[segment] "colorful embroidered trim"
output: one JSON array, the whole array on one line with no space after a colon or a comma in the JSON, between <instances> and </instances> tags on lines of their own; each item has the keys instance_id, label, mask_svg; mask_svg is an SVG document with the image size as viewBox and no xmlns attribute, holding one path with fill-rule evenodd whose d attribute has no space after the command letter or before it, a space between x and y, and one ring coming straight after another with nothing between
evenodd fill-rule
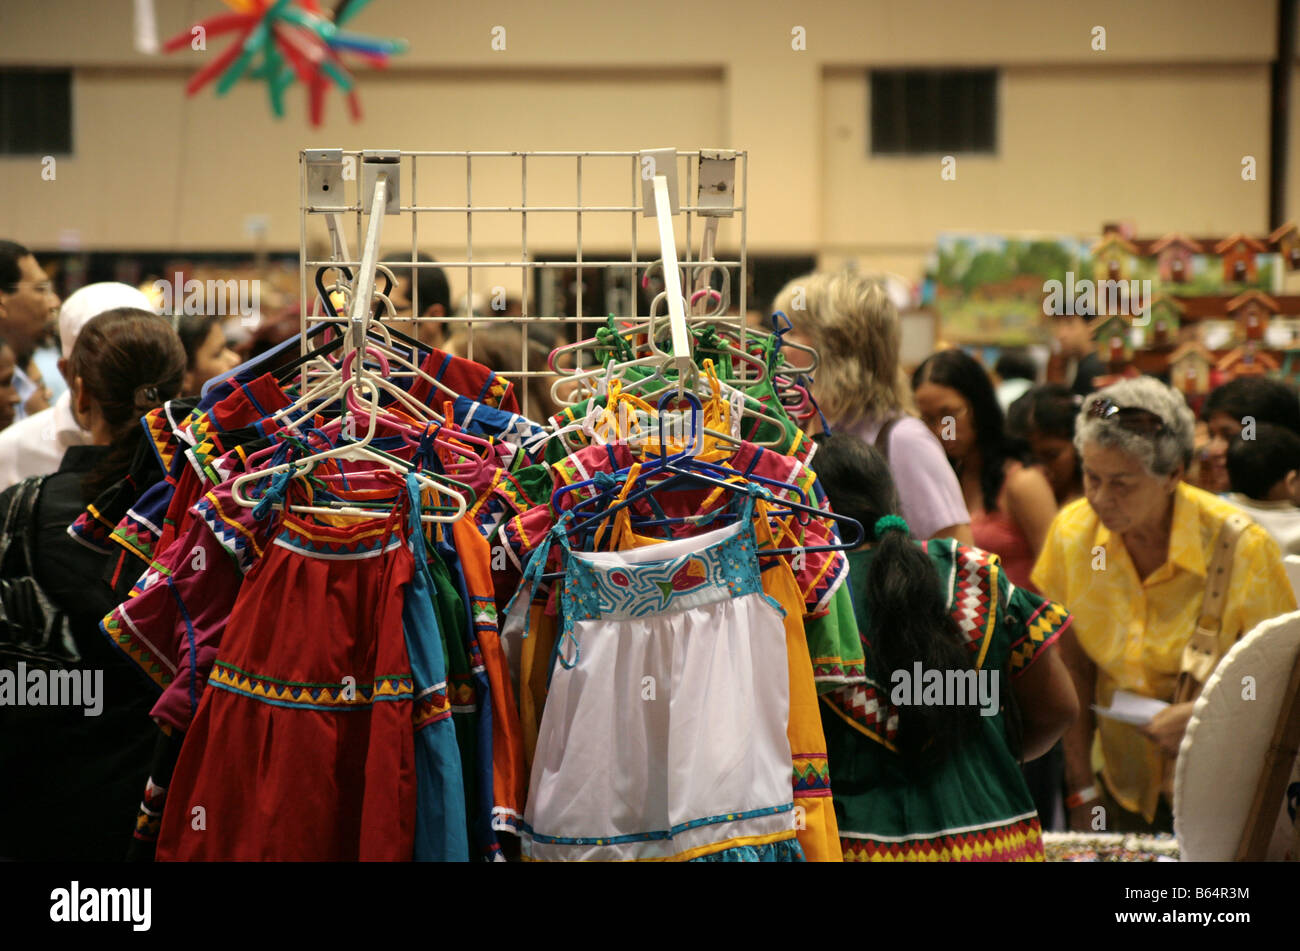
<instances>
[{"instance_id":1,"label":"colorful embroidered trim","mask_svg":"<svg viewBox=\"0 0 1300 951\"><path fill-rule=\"evenodd\" d=\"M869 682L844 687L822 695L821 700L853 727L892 751L897 752L893 742L897 733L899 718L897 710L887 703L881 703L875 685Z\"/></svg>"},{"instance_id":2,"label":"colorful embroidered trim","mask_svg":"<svg viewBox=\"0 0 1300 951\"><path fill-rule=\"evenodd\" d=\"M209 685L271 704L290 708L351 710L367 708L375 702L390 701L411 701L414 692L411 674L393 675L379 678L369 684L317 683L285 681L248 673L232 665L216 662L208 679Z\"/></svg>"},{"instance_id":3,"label":"colorful embroidered trim","mask_svg":"<svg viewBox=\"0 0 1300 951\"><path fill-rule=\"evenodd\" d=\"M441 683L427 689L416 699L414 708L412 712L412 719L416 732L430 724L449 718L452 712L451 704L449 703L446 683Z\"/></svg>"},{"instance_id":4,"label":"colorful embroidered trim","mask_svg":"<svg viewBox=\"0 0 1300 951\"><path fill-rule=\"evenodd\" d=\"M792 757L793 765L793 789L796 798L823 797L832 795L828 762L825 754L796 754Z\"/></svg>"},{"instance_id":5,"label":"colorful embroidered trim","mask_svg":"<svg viewBox=\"0 0 1300 951\"><path fill-rule=\"evenodd\" d=\"M101 622L100 629L113 645L123 652L131 662L138 666L159 689L165 689L173 681L176 672L174 668L166 669L158 654L145 645L135 632L125 614L123 605L116 609Z\"/></svg>"},{"instance_id":6,"label":"colorful embroidered trim","mask_svg":"<svg viewBox=\"0 0 1300 951\"><path fill-rule=\"evenodd\" d=\"M841 843L844 861L936 862L945 861L1046 861L1038 817L1034 814L1027 818L988 828L968 831L956 830L936 833L923 837L909 837L900 841L887 841L863 835L842 834Z\"/></svg>"},{"instance_id":7,"label":"colorful embroidered trim","mask_svg":"<svg viewBox=\"0 0 1300 951\"><path fill-rule=\"evenodd\" d=\"M286 520L279 535L275 540L275 545L312 557L327 559L360 559L374 557L401 546L403 542L399 535L389 532L386 526L380 526L369 532L360 533L346 540L327 535L318 535L301 525L294 524Z\"/></svg>"},{"instance_id":8,"label":"colorful embroidered trim","mask_svg":"<svg viewBox=\"0 0 1300 951\"><path fill-rule=\"evenodd\" d=\"M526 823L520 823L520 829L537 843L588 846L616 845L637 842L669 840L691 829L709 825L759 818L793 811L794 805L792 801L786 804L741 812L717 815L688 821L674 826L670 830L605 837L568 837L550 836L537 833ZM792 831L778 833L778 837L793 835Z\"/></svg>"},{"instance_id":9,"label":"colorful embroidered trim","mask_svg":"<svg viewBox=\"0 0 1300 951\"><path fill-rule=\"evenodd\" d=\"M866 670L864 662L845 662L839 658L814 658L813 663L814 682L823 683L853 684L865 682L866 677Z\"/></svg>"},{"instance_id":10,"label":"colorful embroidered trim","mask_svg":"<svg viewBox=\"0 0 1300 951\"><path fill-rule=\"evenodd\" d=\"M220 544L235 560L241 574L246 574L264 553L257 541L249 530L223 511L221 500L212 492L208 492L191 508L195 514L199 515Z\"/></svg>"},{"instance_id":11,"label":"colorful embroidered trim","mask_svg":"<svg viewBox=\"0 0 1300 951\"><path fill-rule=\"evenodd\" d=\"M1024 673L1041 651L1058 639L1063 632L1069 627L1073 619L1062 605L1052 602L1044 602L1027 625L1027 633L1012 645L1010 657L1010 675L1014 678Z\"/></svg>"}]
</instances>

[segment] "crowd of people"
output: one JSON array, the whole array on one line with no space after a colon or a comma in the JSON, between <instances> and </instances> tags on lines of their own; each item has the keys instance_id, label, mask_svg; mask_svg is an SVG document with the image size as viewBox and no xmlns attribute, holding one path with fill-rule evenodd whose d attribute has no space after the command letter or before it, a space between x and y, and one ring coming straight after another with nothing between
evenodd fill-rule
<instances>
[{"instance_id":1,"label":"crowd of people","mask_svg":"<svg viewBox=\"0 0 1300 951\"><path fill-rule=\"evenodd\" d=\"M1183 650L1204 619L1207 573L1217 545L1231 539L1231 582L1213 619L1218 656L1261 621L1297 609L1282 557L1300 553L1300 396L1286 383L1257 377L1235 380L1212 392L1197 420L1178 391L1147 376L1093 390L1086 321L1075 317L1057 334L1072 363L1070 383L1043 383L1033 362L1010 352L990 371L962 349L941 349L907 373L901 363L898 312L880 282L844 271L812 274L791 282L772 303L792 321L787 339L816 349L816 470L832 507L868 527L868 541L849 558L849 581L870 677L887 694L892 670L981 670L1006 680L996 716L979 716L974 707L899 705L895 744L872 743L824 712L840 825L903 839L928 828L1007 828L1036 815L1044 828L1096 829L1096 806L1104 807L1106 831L1172 831L1172 768L1205 670L1186 671ZM50 833L14 821L16 816L82 805L92 788L106 817L133 812L148 765L146 691L107 646L97 624L116 602L100 557L73 541L65 529L105 487L122 482L141 439L140 415L178 396L191 395L238 363L215 317L159 317L142 292L122 284L91 284L60 302L34 256L13 241L0 244L0 514L20 502L28 477L45 477L30 500L32 573L48 598L71 618L68 652L121 678L112 716L63 724L68 743L50 744L42 730L22 730L22 711L0 734L3 756L22 758L62 781L22 789L2 783L3 855L50 847ZM421 320L409 329L453 353L467 342L435 318L451 313L451 294L439 269L418 270ZM1170 703L1141 728L1094 715L1121 689ZM66 392L50 399L34 354L55 328ZM532 366L541 366L550 346L529 336ZM117 839L68 846L111 855ZM962 620L971 602L981 604L979 630ZM475 345L491 349L504 334Z\"/></svg>"},{"instance_id":2,"label":"crowd of people","mask_svg":"<svg viewBox=\"0 0 1300 951\"><path fill-rule=\"evenodd\" d=\"M1032 798L1044 828L1171 833L1173 765L1197 695L1211 669L1185 670L1184 649L1200 626L1215 637L1214 662L1261 621L1296 610L1297 602L1282 559L1295 552L1300 518L1300 395L1287 383L1261 377L1236 378L1210 393L1198 422L1179 391L1148 375L1091 389L1101 364L1090 349L1088 321L1074 315L1053 329L1074 374L1070 384L1029 381L1007 396L1007 380L1025 379L1024 361L1001 361L992 374L960 348L933 353L903 382L896 311L874 280L848 273L810 275L792 282L776 300L804 341L821 354L814 388L829 446L848 436L870 443L849 451L861 461L850 477L827 480L827 493L836 509L862 510L852 485L892 474L898 490L897 508L926 554L949 547L949 538L995 556L1011 588L1033 591L1068 611L1071 620L1044 657L1058 656L1069 679L1043 673L1036 699L1013 693L1029 723L1056 723L1061 741L1030 746L1011 723L990 744L1015 753L1022 771L1001 774L1017 803ZM899 648L889 640L902 636L938 666L954 635L940 615L922 632L900 604L894 613L873 611L859 623L880 658ZM1118 689L1170 703L1143 727L1093 715L1093 706L1107 708ZM1213 616L1206 614L1208 572L1217 544L1231 541L1230 581ZM906 776L876 792L902 810L916 795L916 779ZM868 587L855 604L871 603L884 579L851 571L851 584ZM1007 623L1024 625L1003 589L980 593L1007 610ZM961 800L935 776L930 804ZM990 755L969 742L950 752L955 761ZM828 468L823 455L814 462L820 473Z\"/></svg>"}]
</instances>

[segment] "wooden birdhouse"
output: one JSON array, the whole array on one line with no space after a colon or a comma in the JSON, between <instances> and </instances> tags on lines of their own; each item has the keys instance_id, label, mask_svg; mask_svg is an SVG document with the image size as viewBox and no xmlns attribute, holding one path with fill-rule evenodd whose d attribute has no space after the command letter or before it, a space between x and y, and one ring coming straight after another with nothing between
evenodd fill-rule
<instances>
[{"instance_id":1,"label":"wooden birdhouse","mask_svg":"<svg viewBox=\"0 0 1300 951\"><path fill-rule=\"evenodd\" d=\"M1156 295L1150 303L1149 344L1152 348L1159 349L1172 347L1177 344L1185 307L1179 300L1167 295Z\"/></svg>"},{"instance_id":2,"label":"wooden birdhouse","mask_svg":"<svg viewBox=\"0 0 1300 951\"><path fill-rule=\"evenodd\" d=\"M1256 255L1267 251L1266 245L1241 233L1235 233L1215 246L1214 252L1222 257L1224 281L1231 283L1247 283L1255 280L1257 276Z\"/></svg>"},{"instance_id":3,"label":"wooden birdhouse","mask_svg":"<svg viewBox=\"0 0 1300 951\"><path fill-rule=\"evenodd\" d=\"M1300 230L1294 222L1287 222L1269 235L1269 243L1281 256L1288 270L1295 270L1300 269Z\"/></svg>"},{"instance_id":4,"label":"wooden birdhouse","mask_svg":"<svg viewBox=\"0 0 1300 951\"><path fill-rule=\"evenodd\" d=\"M1261 376L1278 371L1280 367L1276 359L1269 353L1260 349L1256 341L1252 340L1228 353L1219 360L1216 368L1229 379L1251 376Z\"/></svg>"},{"instance_id":5,"label":"wooden birdhouse","mask_svg":"<svg viewBox=\"0 0 1300 951\"><path fill-rule=\"evenodd\" d=\"M1236 322L1239 338L1248 341L1262 340L1270 320L1279 312L1279 304L1273 297L1258 290L1250 290L1231 299L1227 305L1227 315Z\"/></svg>"},{"instance_id":6,"label":"wooden birdhouse","mask_svg":"<svg viewBox=\"0 0 1300 951\"><path fill-rule=\"evenodd\" d=\"M1204 253L1201 245L1180 233L1173 233L1160 239L1151 245L1150 252L1157 255L1160 279L1165 282L1182 283L1188 280L1192 271L1192 255Z\"/></svg>"},{"instance_id":7,"label":"wooden birdhouse","mask_svg":"<svg viewBox=\"0 0 1300 951\"><path fill-rule=\"evenodd\" d=\"M1132 350L1130 334L1131 318L1122 314L1112 314L1099 320L1093 330L1094 339L1096 343L1098 356L1114 373L1132 360Z\"/></svg>"},{"instance_id":8,"label":"wooden birdhouse","mask_svg":"<svg viewBox=\"0 0 1300 951\"><path fill-rule=\"evenodd\" d=\"M1169 355L1169 375L1170 383L1187 397L1199 396L1208 393L1210 389L1210 376L1214 361L1213 353L1197 341L1193 341L1181 345Z\"/></svg>"},{"instance_id":9,"label":"wooden birdhouse","mask_svg":"<svg viewBox=\"0 0 1300 951\"><path fill-rule=\"evenodd\" d=\"M1138 251L1136 246L1116 232L1107 233L1092 249L1094 280L1099 281L1108 280L1112 281L1127 280L1132 269L1132 262Z\"/></svg>"}]
</instances>

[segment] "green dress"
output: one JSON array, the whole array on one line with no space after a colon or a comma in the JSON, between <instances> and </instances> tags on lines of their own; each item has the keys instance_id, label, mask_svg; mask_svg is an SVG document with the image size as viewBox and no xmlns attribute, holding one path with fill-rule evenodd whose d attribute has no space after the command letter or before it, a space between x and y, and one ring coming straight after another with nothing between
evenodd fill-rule
<instances>
[{"instance_id":1,"label":"green dress","mask_svg":"<svg viewBox=\"0 0 1300 951\"><path fill-rule=\"evenodd\" d=\"M866 656L868 684L845 686L822 696L822 718L827 742L828 762L834 776L833 797L845 861L1040 861L1045 858L1035 805L1006 739L1005 708L1009 686L1053 643L1071 620L1065 609L1007 581L996 556L943 538L918 543L930 560L979 671L999 674L997 714L979 717L978 732L921 783L907 773L893 744L899 721L894 695L902 703L907 684L878 669L869 643L875 635L865 596L867 572L875 550L851 552L849 585ZM983 697L992 698L991 685Z\"/></svg>"}]
</instances>

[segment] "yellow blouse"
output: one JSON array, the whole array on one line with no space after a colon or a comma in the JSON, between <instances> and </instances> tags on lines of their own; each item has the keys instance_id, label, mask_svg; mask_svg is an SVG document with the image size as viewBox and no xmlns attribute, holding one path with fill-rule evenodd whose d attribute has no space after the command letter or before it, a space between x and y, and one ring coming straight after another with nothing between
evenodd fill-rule
<instances>
[{"instance_id":1,"label":"yellow blouse","mask_svg":"<svg viewBox=\"0 0 1300 951\"><path fill-rule=\"evenodd\" d=\"M1166 562L1141 581L1123 542L1103 525L1085 498L1069 504L1054 519L1031 579L1042 595L1063 604L1074 617L1074 630L1081 646L1097 667L1096 704L1107 707L1116 688L1163 700L1172 700L1184 646L1190 638L1201 609L1210 554L1224 520L1239 510L1223 499L1182 482L1176 490L1169 551ZM1278 545L1258 524L1249 525L1238 541L1220 634L1223 652L1261 621L1297 609ZM1103 778L1111 794L1125 808L1153 819L1167 765L1157 746L1129 725L1098 717L1094 762L1099 748Z\"/></svg>"}]
</instances>

